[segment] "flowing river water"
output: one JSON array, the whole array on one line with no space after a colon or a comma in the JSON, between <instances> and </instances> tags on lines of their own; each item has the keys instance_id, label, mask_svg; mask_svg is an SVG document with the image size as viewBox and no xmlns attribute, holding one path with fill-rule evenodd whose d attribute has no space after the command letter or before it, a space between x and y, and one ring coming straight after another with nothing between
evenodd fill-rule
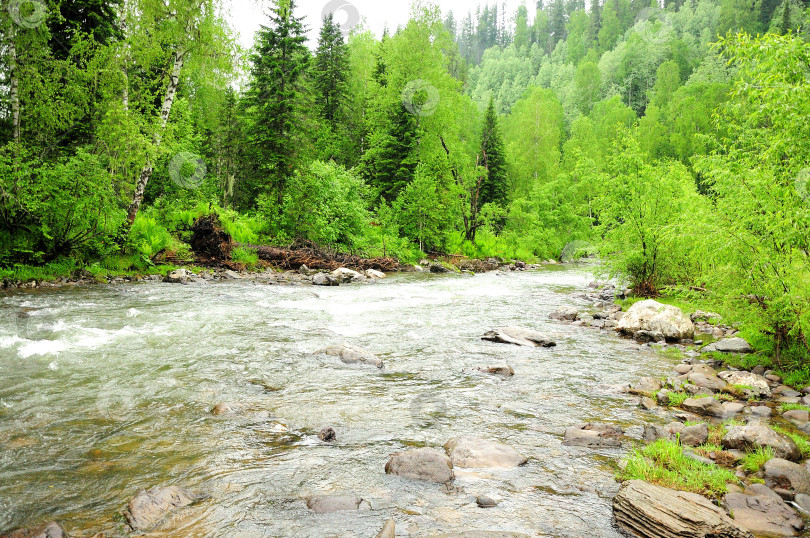
<instances>
[{"instance_id":1,"label":"flowing river water","mask_svg":"<svg viewBox=\"0 0 810 538\"><path fill-rule=\"evenodd\" d=\"M534 536L621 536L612 521L611 500L618 488L613 476L622 451L561 446L564 427L586 421L605 421L638 430L645 416L617 387L644 375L666 375L673 362L611 333L552 321L547 315L561 305L587 306L581 296L592 277L586 268L549 267L527 273L468 275L397 274L375 284L328 288L268 285L245 280L199 285L138 283L16 293L0 296L0 529L58 519L75 536L122 532L121 510L139 488L177 484L210 495L209 499L174 513L161 532L175 536L373 537L387 518L396 519L398 536L426 536L470 530L515 531ZM511 470L457 469L454 488L384 474L388 454L412 447L440 447L450 438L465 433L508 443L529 458L527 465ZM554 349L526 348L481 341L484 331L512 324L540 330L558 341ZM321 347L344 342L360 345L382 357L386 368L343 365L337 358L312 354ZM312 495L349 492L364 498L360 511L313 514L303 500ZM507 379L478 372L474 367L511 364L516 376ZM244 414L215 416L208 412L218 401L242 405ZM327 424L337 431L337 442L324 444L316 435ZM475 504L477 494L500 500L498 507L483 509Z\"/></svg>"}]
</instances>

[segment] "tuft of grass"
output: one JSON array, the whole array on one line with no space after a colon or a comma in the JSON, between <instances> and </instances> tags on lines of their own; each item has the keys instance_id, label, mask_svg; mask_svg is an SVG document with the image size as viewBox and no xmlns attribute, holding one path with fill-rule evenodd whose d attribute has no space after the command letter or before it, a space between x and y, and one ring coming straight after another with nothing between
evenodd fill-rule
<instances>
[{"instance_id":1,"label":"tuft of grass","mask_svg":"<svg viewBox=\"0 0 810 538\"><path fill-rule=\"evenodd\" d=\"M680 407L685 399L687 399L691 396L687 393L683 392L670 392L668 395L668 406L673 407Z\"/></svg>"},{"instance_id":2,"label":"tuft of grass","mask_svg":"<svg viewBox=\"0 0 810 538\"><path fill-rule=\"evenodd\" d=\"M771 425L772 429L789 437L795 442L804 458L810 457L810 441L806 436L802 434L777 425Z\"/></svg>"},{"instance_id":3,"label":"tuft of grass","mask_svg":"<svg viewBox=\"0 0 810 538\"><path fill-rule=\"evenodd\" d=\"M781 412L783 413L787 411L794 410L801 410L810 412L810 407L801 404L795 403L781 403Z\"/></svg>"},{"instance_id":4,"label":"tuft of grass","mask_svg":"<svg viewBox=\"0 0 810 538\"><path fill-rule=\"evenodd\" d=\"M232 261L243 265L249 269L253 269L258 263L259 259L258 254L255 250L240 247L232 250L231 255Z\"/></svg>"},{"instance_id":5,"label":"tuft of grass","mask_svg":"<svg viewBox=\"0 0 810 538\"><path fill-rule=\"evenodd\" d=\"M676 347L668 347L664 348L658 349L658 353L664 357L674 360L679 360L683 358L683 351Z\"/></svg>"},{"instance_id":6,"label":"tuft of grass","mask_svg":"<svg viewBox=\"0 0 810 538\"><path fill-rule=\"evenodd\" d=\"M745 471L749 473L756 473L766 462L774 457L773 450L769 447L759 447L755 450L747 453L742 460L742 466Z\"/></svg>"},{"instance_id":7,"label":"tuft of grass","mask_svg":"<svg viewBox=\"0 0 810 538\"><path fill-rule=\"evenodd\" d=\"M739 483L739 479L730 470L693 460L684 456L683 449L678 442L660 439L643 448L635 451L628 457L626 467L616 475L619 480L640 479L669 488L697 493L713 499L719 499L727 492L727 483Z\"/></svg>"}]
</instances>

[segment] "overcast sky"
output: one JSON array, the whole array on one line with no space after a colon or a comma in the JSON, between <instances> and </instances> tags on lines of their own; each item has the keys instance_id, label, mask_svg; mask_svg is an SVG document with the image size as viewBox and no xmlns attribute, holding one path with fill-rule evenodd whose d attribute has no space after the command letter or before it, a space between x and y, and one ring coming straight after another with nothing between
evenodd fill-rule
<instances>
[{"instance_id":1,"label":"overcast sky","mask_svg":"<svg viewBox=\"0 0 810 538\"><path fill-rule=\"evenodd\" d=\"M351 15L353 19L357 14L366 21L367 26L379 37L386 26L393 31L399 25L404 25L409 17L411 0L298 0L296 15L305 17L305 22L309 27L310 47L314 48L312 43L316 40L324 9L328 6L337 6L334 11L336 21L343 23ZM267 24L266 7L272 4L270 0L225 0L230 6L230 19L234 27L240 34L240 42L244 48L252 47L254 34L261 24ZM444 15L452 9L458 21L469 11L475 11L476 5L487 3L483 2L459 0L437 0ZM507 14L512 17L521 0L507 0ZM490 5L498 4L500 10L502 0L490 0ZM527 5L534 5L534 1L529 1Z\"/></svg>"}]
</instances>

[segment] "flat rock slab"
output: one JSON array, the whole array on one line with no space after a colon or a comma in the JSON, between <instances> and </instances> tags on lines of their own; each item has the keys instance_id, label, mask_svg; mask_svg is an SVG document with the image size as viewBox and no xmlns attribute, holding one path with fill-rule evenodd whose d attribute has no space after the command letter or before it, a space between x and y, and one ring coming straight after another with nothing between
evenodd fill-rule
<instances>
[{"instance_id":1,"label":"flat rock slab","mask_svg":"<svg viewBox=\"0 0 810 538\"><path fill-rule=\"evenodd\" d=\"M742 450L770 447L773 451L775 457L795 461L800 459L801 455L800 450L792 439L771 429L767 425L757 421L741 426L735 426L729 429L722 439L722 447Z\"/></svg>"},{"instance_id":2,"label":"flat rock slab","mask_svg":"<svg viewBox=\"0 0 810 538\"><path fill-rule=\"evenodd\" d=\"M700 352L708 352L715 351L727 353L752 353L753 350L747 341L742 338L736 337L724 338L710 344L702 348Z\"/></svg>"},{"instance_id":3,"label":"flat rock slab","mask_svg":"<svg viewBox=\"0 0 810 538\"><path fill-rule=\"evenodd\" d=\"M687 398L681 405L684 409L693 413L700 415L723 418L726 412L722 405L717 399L710 397L702 397L700 398Z\"/></svg>"},{"instance_id":4,"label":"flat rock slab","mask_svg":"<svg viewBox=\"0 0 810 538\"><path fill-rule=\"evenodd\" d=\"M418 448L392 454L385 467L385 472L406 478L422 480L440 483L450 482L454 477L452 460L443 452L432 448Z\"/></svg>"},{"instance_id":5,"label":"flat rock slab","mask_svg":"<svg viewBox=\"0 0 810 538\"><path fill-rule=\"evenodd\" d=\"M606 424L591 423L588 423L566 428L562 445L569 446L580 446L592 448L605 447L621 447L621 437L624 433L622 429L618 427Z\"/></svg>"},{"instance_id":6,"label":"flat rock slab","mask_svg":"<svg viewBox=\"0 0 810 538\"><path fill-rule=\"evenodd\" d=\"M7 534L3 534L0 538L68 538L68 534L58 522L50 522L39 526L31 528L16 529Z\"/></svg>"},{"instance_id":7,"label":"flat rock slab","mask_svg":"<svg viewBox=\"0 0 810 538\"><path fill-rule=\"evenodd\" d=\"M454 466L464 468L512 468L520 466L528 462L527 458L519 453L513 448L500 442L478 438L471 436L461 436L449 440L444 447Z\"/></svg>"},{"instance_id":8,"label":"flat rock slab","mask_svg":"<svg viewBox=\"0 0 810 538\"><path fill-rule=\"evenodd\" d=\"M353 511L358 509L362 499L352 494L344 495L320 495L309 498L306 502L308 508L316 513L330 513L340 511Z\"/></svg>"},{"instance_id":9,"label":"flat rock slab","mask_svg":"<svg viewBox=\"0 0 810 538\"><path fill-rule=\"evenodd\" d=\"M148 490L140 490L129 502L124 512L125 519L131 528L136 531L143 531L151 529L158 525L162 519L175 510L190 505L201 498L185 488L175 486L161 488L155 487Z\"/></svg>"},{"instance_id":10,"label":"flat rock slab","mask_svg":"<svg viewBox=\"0 0 810 538\"><path fill-rule=\"evenodd\" d=\"M673 490L638 480L632 480L624 483L614 499L613 506L614 516L618 526L632 535L647 538L753 538L752 534L730 518L726 512L698 494Z\"/></svg>"},{"instance_id":11,"label":"flat rock slab","mask_svg":"<svg viewBox=\"0 0 810 538\"><path fill-rule=\"evenodd\" d=\"M773 536L794 536L804 527L802 518L777 495L747 495L740 493L728 493L725 497L725 506L733 516L734 520L742 527L757 535Z\"/></svg>"},{"instance_id":12,"label":"flat rock slab","mask_svg":"<svg viewBox=\"0 0 810 538\"><path fill-rule=\"evenodd\" d=\"M529 347L554 347L556 343L537 331L525 328L517 327L506 327L493 330L486 333L482 337L483 340L499 343L511 344Z\"/></svg>"},{"instance_id":13,"label":"flat rock slab","mask_svg":"<svg viewBox=\"0 0 810 538\"><path fill-rule=\"evenodd\" d=\"M383 368L383 361L366 349L345 343L340 345L329 346L315 352L315 354L324 354L338 357L344 364L356 364L376 366L378 368Z\"/></svg>"}]
</instances>

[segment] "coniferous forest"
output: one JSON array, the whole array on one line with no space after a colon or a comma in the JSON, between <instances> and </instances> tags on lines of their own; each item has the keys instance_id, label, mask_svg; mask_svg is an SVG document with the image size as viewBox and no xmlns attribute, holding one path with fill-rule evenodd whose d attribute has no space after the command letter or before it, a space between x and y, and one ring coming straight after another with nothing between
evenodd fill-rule
<instances>
[{"instance_id":1,"label":"coniferous forest","mask_svg":"<svg viewBox=\"0 0 810 538\"><path fill-rule=\"evenodd\" d=\"M303 20L296 0L273 0L250 51L239 48L222 0L38 0L9 3L0 13L2 80L0 84L0 275L8 279L66 274L81 268L94 274L146 273L161 265L195 262L188 241L189 228L198 217L214 214L240 247L232 252L233 262L252 268L259 260L249 245L286 245L307 242L363 256L389 256L410 264L432 254L534 261L598 256L607 275L625 279L637 295L681 294L688 301L696 294L724 303L778 358L808 369L810 317L810 10L803 0L668 0L664 2L555 0L522 5L512 14L497 5L480 5L468 13L443 13L437 5L416 0L409 21L377 37L361 23L346 29L329 14L322 20ZM316 42L306 41L309 27L318 29Z\"/></svg>"}]
</instances>

